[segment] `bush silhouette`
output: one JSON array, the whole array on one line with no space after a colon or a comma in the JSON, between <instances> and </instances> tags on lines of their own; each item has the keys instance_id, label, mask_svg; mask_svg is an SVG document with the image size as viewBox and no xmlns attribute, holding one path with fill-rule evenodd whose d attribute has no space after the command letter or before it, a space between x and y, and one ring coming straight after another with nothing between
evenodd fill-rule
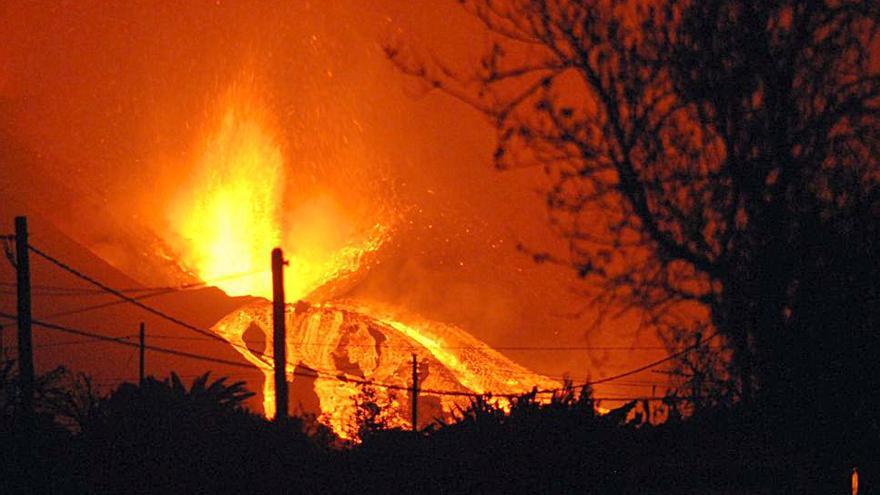
<instances>
[{"instance_id":1,"label":"bush silhouette","mask_svg":"<svg viewBox=\"0 0 880 495\"><path fill-rule=\"evenodd\" d=\"M123 384L106 399L84 425L79 439L83 452L79 483L91 491L118 493L206 493L247 492L283 488L287 492L297 493L303 482L302 472L314 466L318 451L303 432L302 423L296 420L276 425L242 408L242 402L253 394L240 382L228 384L223 377L209 383L208 373L196 378L188 389L173 372L169 378L161 381L149 377L142 385Z\"/></svg>"}]
</instances>

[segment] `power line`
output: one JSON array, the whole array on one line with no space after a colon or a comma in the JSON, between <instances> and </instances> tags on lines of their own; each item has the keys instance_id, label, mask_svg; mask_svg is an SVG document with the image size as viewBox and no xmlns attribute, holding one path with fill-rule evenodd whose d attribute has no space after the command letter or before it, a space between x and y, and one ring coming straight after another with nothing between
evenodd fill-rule
<instances>
[{"instance_id":1,"label":"power line","mask_svg":"<svg viewBox=\"0 0 880 495\"><path fill-rule=\"evenodd\" d=\"M592 400L597 401L619 401L623 402L638 401L689 401L702 399L706 399L709 397L701 396L660 396L655 395L651 396L616 397L593 397Z\"/></svg>"},{"instance_id":2,"label":"power line","mask_svg":"<svg viewBox=\"0 0 880 495\"><path fill-rule=\"evenodd\" d=\"M250 272L234 274L209 280L175 286L157 287L138 289L114 289L120 292L136 293L149 292L149 294L142 294L131 298L140 300L213 284L219 281L251 275L260 272L256 271ZM111 301L71 310L62 311L45 316L44 318L49 319L96 310L129 302L125 300ZM107 294L107 291L100 289L76 288L64 288L67 289L82 289L83 293L88 295L99 294ZM42 296L77 296L82 293L53 293L41 293ZM9 292L0 290L0 294L15 295L15 292ZM0 286L5 285L15 285L7 283L0 283Z\"/></svg>"},{"instance_id":3,"label":"power line","mask_svg":"<svg viewBox=\"0 0 880 495\"><path fill-rule=\"evenodd\" d=\"M92 337L86 339L51 343L36 345L33 348L45 348L60 347L72 345L91 344L101 343L101 341ZM625 387L660 387L669 385L668 383L662 382L656 382L638 381L636 382L618 382L614 385ZM207 339L197 337L187 337L183 336L179 337L159 335L152 335L151 339L190 340L199 340L203 341ZM541 373L541 375L558 381L563 381L568 376L551 375ZM334 371L324 370L314 370L325 375L334 375ZM120 340L125 340L137 337L137 335L129 335L117 338ZM264 371L254 368L254 372L262 373ZM504 368L503 371L516 371Z\"/></svg>"},{"instance_id":4,"label":"power line","mask_svg":"<svg viewBox=\"0 0 880 495\"><path fill-rule=\"evenodd\" d=\"M36 320L32 324L45 328L102 341L111 342L129 347L138 348L139 344L123 340L128 337L116 338L70 327ZM247 368L253 368L252 365L220 358L215 358L185 351L150 345L145 345L145 348L162 353L204 361L233 366ZM0 316L14 320L15 316L4 312L0 312Z\"/></svg>"},{"instance_id":5,"label":"power line","mask_svg":"<svg viewBox=\"0 0 880 495\"><path fill-rule=\"evenodd\" d=\"M629 347L578 346L572 347L543 347L539 346L529 347L512 347L502 346L496 347L486 345L482 346L437 346L443 350L483 350L506 351L569 351L600 350L605 351L609 350L622 351L644 350L646 351L669 350L668 348L659 346ZM290 345L305 347L339 347L340 343L318 342L291 342ZM207 340L202 337L170 336L162 335L158 335L153 337L170 339L189 340ZM393 346L387 345L382 347L386 349L405 350L410 350L416 347L413 345L401 345ZM370 348L375 347L375 344L356 344L348 343L343 346L349 348Z\"/></svg>"},{"instance_id":6,"label":"power line","mask_svg":"<svg viewBox=\"0 0 880 495\"><path fill-rule=\"evenodd\" d=\"M218 340L254 353L253 349L230 342L215 334L197 327L165 313L139 302L139 299L156 296L162 294L153 294L136 297L131 297L124 294L122 290L112 288L81 272L40 250L31 244L27 246L33 252L68 272L98 287L102 291L119 297L122 301L103 304L71 311L53 314L45 318L52 318L97 309L113 304L130 303L171 322L198 333L212 340ZM472 350L521 351L599 351L668 350L662 346L506 346L492 347L487 346L450 346L441 348L452 350ZM302 342L293 345L312 346L333 346L328 343L308 343ZM155 288L161 290L175 291L181 288L169 287L165 288ZM254 352L261 358L270 359L270 355ZM193 286L205 285L211 282L201 282L188 285ZM231 277L245 276L256 272L231 275ZM411 349L411 347L400 347L406 349ZM373 344L364 344L365 347ZM350 344L355 346L360 344Z\"/></svg>"},{"instance_id":7,"label":"power line","mask_svg":"<svg viewBox=\"0 0 880 495\"><path fill-rule=\"evenodd\" d=\"M157 334L155 335L151 334L150 337L152 339L179 340L192 341L202 341L213 340L202 337L192 336L178 336Z\"/></svg>"},{"instance_id":8,"label":"power line","mask_svg":"<svg viewBox=\"0 0 880 495\"><path fill-rule=\"evenodd\" d=\"M92 311L121 304L124 304L130 302L127 300L117 300L83 307L76 309L58 312L45 316L44 318L49 319ZM142 300L163 295L178 291L175 289L167 289L148 294L131 297L135 300Z\"/></svg>"},{"instance_id":9,"label":"power line","mask_svg":"<svg viewBox=\"0 0 880 495\"><path fill-rule=\"evenodd\" d=\"M483 345L485 346L440 346L444 350L490 350L506 352L524 351L533 352L567 352L590 351L618 351L622 352L643 351L669 351L668 347L660 346L496 346ZM54 313L43 317L49 319L100 309L111 306L131 302L127 300L113 301L72 310ZM291 345L305 347L338 347L339 344L324 342L292 342ZM160 338L182 340L216 340L203 337L169 336L161 335L155 335L151 338ZM132 299L141 300L166 294L166 292L131 297ZM415 347L411 345L403 345L401 346L384 346L384 348L393 349L411 350ZM375 347L375 344L355 344L347 343L344 347L359 347L368 348ZM723 349L719 346L706 346L712 349ZM264 357L271 357L263 353ZM172 288L169 292L176 290ZM254 351L249 346L249 350Z\"/></svg>"},{"instance_id":10,"label":"power line","mask_svg":"<svg viewBox=\"0 0 880 495\"><path fill-rule=\"evenodd\" d=\"M177 291L191 289L211 285L217 282L232 279L253 275L261 272L260 269L248 272L242 272L223 276L208 280L204 280L177 285L133 287L129 288L117 288L116 291L124 293L137 293L169 290L170 291ZM33 285L32 289L44 290L48 292L56 292L60 295L75 294L89 294L100 295L107 292L102 289L93 289L86 287L76 287L49 285ZM0 282L0 287L8 287L12 288L16 287L16 282Z\"/></svg>"},{"instance_id":11,"label":"power line","mask_svg":"<svg viewBox=\"0 0 880 495\"><path fill-rule=\"evenodd\" d=\"M229 341L211 332L198 327L145 304L110 287L89 276L29 244L28 248L36 254L53 264L77 277L82 279L148 312L182 327L214 340L236 347L247 349L247 347ZM248 349L252 353L265 362L267 357L265 354L253 352L252 350Z\"/></svg>"},{"instance_id":12,"label":"power line","mask_svg":"<svg viewBox=\"0 0 880 495\"><path fill-rule=\"evenodd\" d=\"M49 329L122 345L130 347L138 348L139 344L128 342L125 337L116 338L66 326L41 321L33 320L34 325ZM254 365L184 351L146 344L144 348L157 352L203 361L249 369L255 369ZM341 381L357 383L391 389L409 390L409 387L388 384L346 377L342 373L334 374L324 371L313 369L309 372L291 372L296 376L314 377L320 375ZM440 394L479 395L471 393L468 394L448 391L436 391ZM0 317L15 319L16 315L0 312Z\"/></svg>"},{"instance_id":13,"label":"power line","mask_svg":"<svg viewBox=\"0 0 880 495\"><path fill-rule=\"evenodd\" d=\"M66 271L159 317L202 335L229 345L245 349L260 358L267 366L271 366L265 361L266 355L255 351L247 347L230 342L223 338L142 303L102 283L29 244L28 248L36 254ZM583 383L570 388L576 389L613 381L645 371L677 358L718 336L717 331L699 343L655 361L626 372ZM353 378L349 378L341 373L333 377L339 380L391 389L409 391L409 387L390 384L385 384ZM162 348L161 352L174 353L178 355L217 362L234 363L235 366L251 366L227 360L218 361L212 358L182 351ZM439 390L433 391L427 389L422 392L440 395L475 396L482 395L471 392L447 391ZM556 393L564 389L561 387L534 391L539 394ZM101 340L113 339L108 337L77 330L72 330L86 336L94 336ZM499 394L498 397L513 397L519 394ZM137 345L119 340L119 344L136 346ZM46 326L52 324L41 323L42 327L53 328ZM55 329L61 330L60 326L54 324ZM73 329L63 327L68 331ZM315 370L319 374L327 374L320 372Z\"/></svg>"},{"instance_id":14,"label":"power line","mask_svg":"<svg viewBox=\"0 0 880 495\"><path fill-rule=\"evenodd\" d=\"M246 369L239 372L231 373L224 373L221 377L230 378L239 378L253 377L254 374L261 374L260 369L252 368L252 373L246 373ZM125 381L132 383L131 377L123 377L103 376L97 381L104 382L113 382L120 383ZM203 376L206 373L182 374L175 373L180 379L194 378Z\"/></svg>"},{"instance_id":15,"label":"power line","mask_svg":"<svg viewBox=\"0 0 880 495\"><path fill-rule=\"evenodd\" d=\"M45 296L71 297L98 296L106 294L105 292L99 289L45 285L33 285L33 292ZM167 289L175 289L170 286L168 287L161 287L151 288L147 287L138 289L119 289L120 292L131 293L139 293ZM16 283L12 282L0 282L0 288L7 288L11 289L16 287Z\"/></svg>"},{"instance_id":16,"label":"power line","mask_svg":"<svg viewBox=\"0 0 880 495\"><path fill-rule=\"evenodd\" d=\"M625 382L615 381L613 386L617 387L640 388L655 387L667 387L671 384L660 382Z\"/></svg>"},{"instance_id":17,"label":"power line","mask_svg":"<svg viewBox=\"0 0 880 495\"><path fill-rule=\"evenodd\" d=\"M615 381L650 369L675 359L705 344L720 334L716 331L699 343L695 344L663 358L631 370L618 374L594 380L588 381L577 385L569 386L573 390L581 389L586 387ZM461 396L474 397L488 395L495 397L512 398L519 397L523 394L482 394L470 392L424 389L420 389L420 392L434 395ZM390 389L408 391L412 388L395 385L372 382L365 380L348 379L342 378L345 381L350 381L366 385L377 386ZM566 390L566 386L540 390L534 390L534 393L543 395L548 394L554 394Z\"/></svg>"},{"instance_id":18,"label":"power line","mask_svg":"<svg viewBox=\"0 0 880 495\"><path fill-rule=\"evenodd\" d=\"M68 341L47 343L45 344L35 345L34 348L43 348L62 347L71 345L90 344L101 343L92 338L77 340ZM118 339L122 340L126 340L134 337L137 335L130 335L126 336L118 337Z\"/></svg>"},{"instance_id":19,"label":"power line","mask_svg":"<svg viewBox=\"0 0 880 495\"><path fill-rule=\"evenodd\" d=\"M613 381L642 372L677 358L695 349L704 343L716 337L719 333L716 331L699 344L695 344L678 352L669 355L661 359L623 373L586 382L568 387L561 387L539 390L534 390L533 393L542 395L549 394L554 394L563 391L567 388L574 390ZM427 389L420 389L420 392L428 394L438 395L475 397L480 396L489 395L493 397L514 398L522 396L524 394L491 394L493 393L482 394L471 392L465 392ZM370 385L393 389L410 391L412 388L393 385L383 384L362 380L356 381L365 385Z\"/></svg>"},{"instance_id":20,"label":"power line","mask_svg":"<svg viewBox=\"0 0 880 495\"><path fill-rule=\"evenodd\" d=\"M574 389L610 382L645 371L675 359L693 350L707 342L713 339L719 335L718 331L714 331L711 335L704 339L699 343L695 344L675 353L669 355L659 360L652 362L640 367L615 375L595 380L589 381L573 387ZM556 392L562 389L555 389ZM548 389L546 392L553 391Z\"/></svg>"},{"instance_id":21,"label":"power line","mask_svg":"<svg viewBox=\"0 0 880 495\"><path fill-rule=\"evenodd\" d=\"M483 350L506 351L516 350L551 351L609 350L629 351L636 350L670 350L666 347L658 346L638 346L634 347L620 346L580 346L566 347L562 346L550 347L533 346L529 347L517 346L513 347L501 346L495 347L487 345L480 346L437 346L443 350ZM305 347L340 347L341 343L319 342L290 342L290 345ZM197 337L162 335L155 335L151 338L160 338L176 340L209 340L202 337ZM410 350L417 347L413 345L383 345L383 349ZM373 348L376 344L359 344L345 343L344 348ZM710 347L717 349L721 347Z\"/></svg>"},{"instance_id":22,"label":"power line","mask_svg":"<svg viewBox=\"0 0 880 495\"><path fill-rule=\"evenodd\" d=\"M49 329L103 341L110 342L129 347L138 348L139 344L129 342L123 338L116 338L66 326L41 321L33 320L34 325ZM235 361L212 357L180 350L151 345L145 345L146 349L153 351L186 358L249 369L255 369L252 365ZM313 369L309 372L298 372L294 370L292 374L296 376L303 376L313 378L317 375L322 376L340 381L372 386L376 386L387 389L407 391L410 387L382 383L348 377L341 373L335 374ZM429 390L424 392L439 395L475 396L481 394L453 391ZM0 312L0 317L15 319L16 315Z\"/></svg>"},{"instance_id":23,"label":"power line","mask_svg":"<svg viewBox=\"0 0 880 495\"><path fill-rule=\"evenodd\" d=\"M298 372L294 370L291 374L311 378L322 377L355 384L384 388L389 390L410 391L411 387L400 385L383 383L346 376L343 372L337 373L314 369L308 371ZM573 386L539 390L534 390L534 393L543 395L557 393L568 388L573 390L596 384L605 383L640 372L681 356L697 347L695 345L665 358L627 372ZM45 328L135 348L140 345L127 341L128 336L116 338L70 327L41 321L33 320L34 325ZM156 352L213 363L221 364L258 371L255 367L249 364L173 349L152 345L145 345L145 348ZM480 393L450 390L430 389L420 389L421 393L443 396L474 397L487 396L503 398L515 398L524 394L504 394ZM16 315L0 312L0 317L15 319ZM703 341L708 341L716 336L717 332ZM615 400L622 398L608 398Z\"/></svg>"}]
</instances>

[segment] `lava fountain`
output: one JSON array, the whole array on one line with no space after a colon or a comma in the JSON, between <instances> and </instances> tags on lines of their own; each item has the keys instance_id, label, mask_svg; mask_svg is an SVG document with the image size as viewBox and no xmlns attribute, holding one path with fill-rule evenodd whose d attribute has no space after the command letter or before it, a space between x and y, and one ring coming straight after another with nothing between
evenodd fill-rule
<instances>
[{"instance_id":1,"label":"lava fountain","mask_svg":"<svg viewBox=\"0 0 880 495\"><path fill-rule=\"evenodd\" d=\"M364 258L375 252L386 239L389 229L386 223L377 222L358 226L340 206L325 195L316 196L292 212L285 210L286 178L284 154L278 131L266 104L255 89L254 76L239 78L217 103L213 125L207 129L194 152L194 174L168 208L169 230L177 235L170 242L184 265L203 281L213 282L230 296L247 295L270 298L272 293L267 257L273 247L283 246L293 275L286 278L285 291L291 301L306 298L329 281L352 278L364 263ZM308 235L287 235L295 223L299 234L308 227Z\"/></svg>"},{"instance_id":2,"label":"lava fountain","mask_svg":"<svg viewBox=\"0 0 880 495\"><path fill-rule=\"evenodd\" d=\"M282 245L290 265L285 278L285 291L290 301L310 301L288 305L286 317L288 380L292 382L297 365L313 370L315 392L322 408L319 419L343 438L353 438L355 402L365 382L373 383L372 398L381 407L389 425L409 425L411 362L413 354L419 362L420 386L419 407L426 421L449 415L473 393L516 394L537 388L558 388L559 383L523 368L458 327L423 320L367 301L339 299L344 293L366 273L373 258L391 234L391 223L383 218L378 221L356 221L324 194L307 208L289 209L285 202L299 188L288 189L284 149L267 104L258 97L253 77L232 85L218 104L212 123L194 150L195 172L190 183L184 185L178 199L169 205L169 221L176 238L171 241L183 264L201 279L216 285L230 295L250 295L269 299L271 293L270 250ZM242 356L265 373L263 396L265 415L275 416L272 360L249 349L243 335L253 327L264 334L265 349L272 349L271 303L261 300L242 307L217 322L211 330L229 341ZM297 236L288 235L297 226Z\"/></svg>"}]
</instances>

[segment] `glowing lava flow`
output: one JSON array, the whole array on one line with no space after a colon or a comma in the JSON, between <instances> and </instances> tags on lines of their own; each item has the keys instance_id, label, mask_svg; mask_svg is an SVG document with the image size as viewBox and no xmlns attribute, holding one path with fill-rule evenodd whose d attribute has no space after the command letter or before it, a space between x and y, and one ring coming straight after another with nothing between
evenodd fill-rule
<instances>
[{"instance_id":1,"label":"glowing lava flow","mask_svg":"<svg viewBox=\"0 0 880 495\"><path fill-rule=\"evenodd\" d=\"M184 264L200 278L215 284L231 295L271 296L269 254L273 247L282 246L291 264L284 285L288 301L308 300L316 304L301 306L299 313L288 307L287 321L289 377L297 364L318 372L313 384L322 412L320 419L342 437L352 439L356 398L362 392L359 386L340 377L349 377L393 386L374 388L374 399L390 425L408 425L410 361L413 353L419 358L421 389L419 407L426 421L449 415L457 405L467 404L467 396L433 392L512 394L525 392L534 387L555 388L559 383L524 369L457 327L424 321L406 322L364 302L328 303L366 271L367 258L379 249L391 231L384 222L356 226L326 197L304 209L285 209L285 158L269 113L248 85L234 85L221 101L216 120L196 149L196 173L169 209L170 224L177 237L171 240ZM248 360L264 372L264 410L267 416L275 416L273 372L270 361L248 349L243 335L254 326L265 335L266 350L272 348L271 304L261 301L240 309L220 320L212 330L229 341ZM292 226L300 229L295 239L286 238Z\"/></svg>"},{"instance_id":2,"label":"glowing lava flow","mask_svg":"<svg viewBox=\"0 0 880 495\"><path fill-rule=\"evenodd\" d=\"M419 408L426 423L438 418L448 418L458 406L467 405L468 393L520 394L534 388L559 388L559 383L525 369L457 327L424 321L405 323L377 313L375 309L362 304L342 301L287 309L286 319L288 368L288 381L303 379L293 375L295 362L318 372L313 385L322 413L319 418L343 438L352 438L355 419L355 400L361 392L359 384L342 378L378 383L373 387L374 401L389 410L386 420L392 425L409 425L408 413L411 399L406 389L412 386L410 379L411 356L415 354L419 363L420 385ZM258 328L263 334L267 350L272 348L272 310L269 302L258 302L239 309L216 323L212 330L237 345L236 350L266 374L264 385L264 407L267 415L272 416L275 410L271 363L247 348L244 335L248 328Z\"/></svg>"}]
</instances>

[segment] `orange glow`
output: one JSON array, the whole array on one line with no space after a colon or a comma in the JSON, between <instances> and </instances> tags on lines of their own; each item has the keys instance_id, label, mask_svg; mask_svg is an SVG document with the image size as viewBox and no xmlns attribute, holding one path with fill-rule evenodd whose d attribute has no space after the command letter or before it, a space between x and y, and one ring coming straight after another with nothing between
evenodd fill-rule
<instances>
[{"instance_id":1,"label":"orange glow","mask_svg":"<svg viewBox=\"0 0 880 495\"><path fill-rule=\"evenodd\" d=\"M497 138L491 122L465 105L432 93L390 64L381 46L395 41L421 48L456 69L469 69L481 53L473 48L484 27L455 2L340 2L288 2L282 10L270 2L177 2L173 8L153 2L126 2L109 9L100 2L74 2L60 13L33 2L4 2L0 34L0 113L4 151L0 156L0 205L7 218L24 213L41 219L90 252L70 259L84 270L118 286L177 286L205 279L231 295L270 295L269 252L279 245L292 265L286 268L287 300L334 301L341 296L379 300L405 312L391 319L409 324L412 313L455 324L497 346L660 346L660 342L641 325L636 312L608 321L585 338L585 329L598 316L589 310L579 318L567 317L584 306L577 273L552 263L535 264L517 246L564 256L569 246L544 215L546 178L539 167L499 173L490 165ZM523 365L556 376L601 376L623 371L659 357L658 352L533 352L503 351ZM151 300L157 306L195 324L208 325L226 315L236 302L209 291ZM120 348L101 359L66 346L46 349L63 364L95 376L117 376L130 356ZM64 324L98 328L107 321L132 329L148 315L126 304L71 316ZM162 361L152 372L197 374L206 370L204 363L182 359ZM42 315L93 305L90 296L53 299ZM622 395L633 391L611 383L596 393ZM193 345L192 351L213 352L214 347ZM65 284L50 278L34 283ZM44 237L43 248L56 248Z\"/></svg>"},{"instance_id":2,"label":"orange glow","mask_svg":"<svg viewBox=\"0 0 880 495\"><path fill-rule=\"evenodd\" d=\"M523 368L458 327L423 320L362 301L337 300L368 268L370 257L377 252L392 232L386 221L358 222L327 192L308 197L284 173L295 169L294 157L287 157L268 104L262 99L252 76L232 85L218 103L215 118L194 149L194 172L189 183L183 185L176 201L169 204L168 217L176 237L171 241L183 265L202 280L216 285L230 295L271 298L270 250L281 245L289 262L284 281L287 301L309 300L313 304L298 314L288 305L287 332L289 381L297 364L319 371L313 387L320 403L320 419L343 438L356 440L355 403L362 391L359 385L340 376L392 386L376 386L374 398L389 426L409 426L410 357L414 352L424 368L419 405L426 421L450 417L457 408L468 404L468 393L519 394L535 388L556 388L561 384ZM236 346L235 350L264 373L263 402L265 415L275 416L272 360L249 351L243 334L253 324L263 332L267 350L272 348L271 304L258 302L233 312L215 325L212 330ZM505 408L508 401L500 396L493 401ZM434 394L430 391L454 391L463 395ZM379 203L372 198L363 198L368 205ZM383 216L379 206L372 219Z\"/></svg>"},{"instance_id":3,"label":"orange glow","mask_svg":"<svg viewBox=\"0 0 880 495\"><path fill-rule=\"evenodd\" d=\"M216 121L196 148L195 173L190 183L179 192L178 199L170 205L168 216L172 229L177 235L174 244L184 266L201 279L215 284L231 296L251 295L271 298L271 274L269 268L269 253L273 247L283 246L293 275L285 278L286 299L293 301L302 299L327 282L356 272L365 254L375 251L384 241L388 228L379 222L356 231L343 211L330 199L318 197L291 212L284 210L286 186L285 160L281 143L266 104L257 96L253 82L234 84L220 101ZM341 238L339 232L355 233ZM295 238L288 230L298 232Z\"/></svg>"},{"instance_id":4,"label":"orange glow","mask_svg":"<svg viewBox=\"0 0 880 495\"><path fill-rule=\"evenodd\" d=\"M251 95L234 86L227 94L220 119L200 147L193 184L185 191L171 213L171 221L181 238L177 247L186 265L205 281L242 273L251 273L266 268L265 255L274 247L280 244L280 205L284 175L284 159L277 139L268 128L265 114L253 100ZM230 295L271 294L264 277L250 275L219 282L221 288Z\"/></svg>"},{"instance_id":5,"label":"orange glow","mask_svg":"<svg viewBox=\"0 0 880 495\"><path fill-rule=\"evenodd\" d=\"M356 397L360 392L358 384L339 380L340 374L358 380L375 382L374 392L377 404L388 410L386 419L391 426L408 426L412 423L403 401L410 401L407 388L411 387L409 369L412 353L416 354L421 369L419 406L425 420L450 417L458 407L467 406L469 398L465 395L442 395L435 391L469 393L520 394L536 386L540 389L560 387L558 382L530 371L512 361L461 329L454 326L409 317L405 323L379 305L340 301L311 306L298 312L288 310L287 317L288 380L296 380L293 363L299 363L319 372L313 386L323 412L319 419L332 428L340 437L352 439ZM272 348L271 304L255 303L231 313L211 329L237 346L236 351L264 372L264 412L271 417L275 413L273 373L271 364L247 349L243 335L252 324L263 332L268 350ZM503 408L507 402L505 398L495 398ZM391 385L395 390L380 385Z\"/></svg>"}]
</instances>

